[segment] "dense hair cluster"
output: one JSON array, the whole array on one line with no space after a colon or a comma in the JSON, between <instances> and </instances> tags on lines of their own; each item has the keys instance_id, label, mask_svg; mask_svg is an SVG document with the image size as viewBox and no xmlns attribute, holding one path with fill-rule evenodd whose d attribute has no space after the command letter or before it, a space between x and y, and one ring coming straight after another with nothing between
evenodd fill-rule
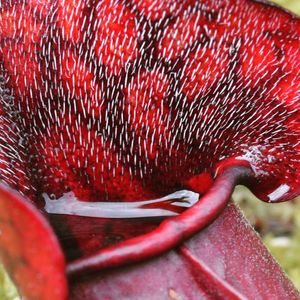
<instances>
[{"instance_id":1,"label":"dense hair cluster","mask_svg":"<svg viewBox=\"0 0 300 300\"><path fill-rule=\"evenodd\" d=\"M257 176L253 188L261 198L270 201L286 200L296 195L299 189L299 167L300 39L300 20L273 6L251 1L162 0L158 1L126 0L78 1L59 0L55 1L4 1L0 9L0 57L3 67L0 72L8 75L1 86L1 134L0 139L1 179L25 193L39 195L44 192L58 196L71 190L82 200L131 200L163 195L187 186L192 178L201 174L212 176L217 164L229 158L249 161ZM22 184L17 183L17 178L22 178Z\"/></svg>"}]
</instances>

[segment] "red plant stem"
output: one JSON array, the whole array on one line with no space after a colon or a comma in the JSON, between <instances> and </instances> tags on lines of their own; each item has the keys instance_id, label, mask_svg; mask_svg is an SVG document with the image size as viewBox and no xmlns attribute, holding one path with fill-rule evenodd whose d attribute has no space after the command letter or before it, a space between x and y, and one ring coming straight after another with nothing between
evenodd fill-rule
<instances>
[{"instance_id":1,"label":"red plant stem","mask_svg":"<svg viewBox=\"0 0 300 300\"><path fill-rule=\"evenodd\" d=\"M177 246L190 237L211 223L223 211L231 197L232 192L236 184L250 176L252 172L250 168L237 166L233 166L225 169L218 175L213 185L207 193L203 196L201 200L181 214L177 216L164 220L156 229L149 233L125 241L113 246L102 249L91 255L75 260L67 265L67 274L71 277L82 275L104 269L140 262L161 254Z\"/></svg>"},{"instance_id":2,"label":"red plant stem","mask_svg":"<svg viewBox=\"0 0 300 300\"><path fill-rule=\"evenodd\" d=\"M205 280L201 281L202 285L206 282L210 282L209 283L208 289L212 291L217 291L219 295L222 299L239 300L244 300L248 299L244 296L227 282L220 277L213 271L203 262L197 257L194 256L191 252L186 246L182 245L179 250L182 255L184 256L197 272L199 274L205 278Z\"/></svg>"}]
</instances>

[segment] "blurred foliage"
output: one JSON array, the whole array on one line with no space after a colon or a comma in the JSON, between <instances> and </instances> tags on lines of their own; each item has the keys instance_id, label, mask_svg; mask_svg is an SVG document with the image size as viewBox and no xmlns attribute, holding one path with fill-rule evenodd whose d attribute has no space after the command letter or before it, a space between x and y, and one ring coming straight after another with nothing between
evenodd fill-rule
<instances>
[{"instance_id":1,"label":"blurred foliage","mask_svg":"<svg viewBox=\"0 0 300 300\"><path fill-rule=\"evenodd\" d=\"M270 204L264 203L255 198L248 190L242 187L238 187L235 191L234 198L241 208L250 222L262 236L266 245L292 280L300 291L300 203L300 199L288 202L289 203ZM13 284L0 264L0 300L20 300ZM299 15L300 15L300 0L271 0Z\"/></svg>"},{"instance_id":2,"label":"blurred foliage","mask_svg":"<svg viewBox=\"0 0 300 300\"><path fill-rule=\"evenodd\" d=\"M3 300L20 300L20 298L15 288L7 274L4 271L3 267L0 264L0 299Z\"/></svg>"},{"instance_id":3,"label":"blurred foliage","mask_svg":"<svg viewBox=\"0 0 300 300\"><path fill-rule=\"evenodd\" d=\"M279 263L298 289L300 290L300 212L300 198L284 203L265 203L256 198L251 192L244 187L238 186L233 195L234 200L236 201L244 213L246 217L256 230L262 237L265 244L275 258Z\"/></svg>"},{"instance_id":4,"label":"blurred foliage","mask_svg":"<svg viewBox=\"0 0 300 300\"><path fill-rule=\"evenodd\" d=\"M274 2L290 10L299 15L300 15L300 1L298 0L271 0Z\"/></svg>"}]
</instances>

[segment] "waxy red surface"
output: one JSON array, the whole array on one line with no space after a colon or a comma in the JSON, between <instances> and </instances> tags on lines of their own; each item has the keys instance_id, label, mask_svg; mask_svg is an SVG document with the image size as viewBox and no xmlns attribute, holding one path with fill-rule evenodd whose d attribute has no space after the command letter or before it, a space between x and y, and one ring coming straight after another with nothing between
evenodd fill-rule
<instances>
[{"instance_id":1,"label":"waxy red surface","mask_svg":"<svg viewBox=\"0 0 300 300\"><path fill-rule=\"evenodd\" d=\"M189 250L189 255L183 253L176 249L160 257L135 266L103 272L72 283L71 299L89 299L93 300L100 299L144 299L148 300L157 299L175 300L180 299L194 300L203 299L224 299L228 300L239 299L300 299L299 294L287 279L261 242L257 234L253 232L238 210L231 204L213 224L190 240L185 245ZM191 261L190 255L197 261ZM227 286L222 288L224 281Z\"/></svg>"},{"instance_id":2,"label":"waxy red surface","mask_svg":"<svg viewBox=\"0 0 300 300\"><path fill-rule=\"evenodd\" d=\"M194 0L178 1L66 1L53 1L3 1L0 8L1 114L0 125L2 129L0 135L1 179L41 209L44 205L42 192L57 198L70 191L83 201L129 201L159 197L184 188L204 194L212 184L217 167L225 161L248 161L256 176L247 184L262 200L276 202L291 199L299 194L299 176L300 22L298 18L272 5L249 0L198 1ZM136 220L132 221L48 216L59 238L68 260L92 253L98 249L150 231L162 220Z\"/></svg>"},{"instance_id":3,"label":"waxy red surface","mask_svg":"<svg viewBox=\"0 0 300 300\"><path fill-rule=\"evenodd\" d=\"M65 267L64 257L58 242L50 226L36 208L35 208L17 193L6 186L0 185L0 257L18 288L26 299L43 299L47 300L60 299L65 299L67 296L67 289L66 278L64 273Z\"/></svg>"}]
</instances>

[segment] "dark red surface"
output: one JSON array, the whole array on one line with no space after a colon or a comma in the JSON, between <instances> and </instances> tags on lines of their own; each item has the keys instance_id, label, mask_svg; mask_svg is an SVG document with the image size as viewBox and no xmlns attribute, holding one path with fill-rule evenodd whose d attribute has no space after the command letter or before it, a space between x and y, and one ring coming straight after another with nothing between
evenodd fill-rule
<instances>
[{"instance_id":1,"label":"dark red surface","mask_svg":"<svg viewBox=\"0 0 300 300\"><path fill-rule=\"evenodd\" d=\"M142 299L149 300L156 299L163 300L186 299L191 300L224 299L228 300L239 299L300 299L300 295L293 287L261 242L258 236L249 226L236 208L231 204L225 210L221 216L210 226L198 234L184 245L189 249L190 255L184 255L176 250L171 251L158 258L153 259L145 263L104 272L72 282L71 299L77 300L86 299L94 300L103 299L128 299L137 300ZM234 295L244 295L244 298L235 298Z\"/></svg>"},{"instance_id":2,"label":"dark red surface","mask_svg":"<svg viewBox=\"0 0 300 300\"><path fill-rule=\"evenodd\" d=\"M214 184L210 190L202 197L200 201L179 215L168 219L164 221L154 230L149 233L130 239L116 245L104 249L92 254L88 257L78 259L67 266L67 272L70 277L83 275L89 272L93 272L113 267L139 262L156 256L173 249L187 239L191 237L202 229L209 225L224 209L227 205L236 184L241 183L249 178L252 174L248 168L238 166L229 169L225 169L221 175L217 177Z\"/></svg>"},{"instance_id":3,"label":"dark red surface","mask_svg":"<svg viewBox=\"0 0 300 300\"><path fill-rule=\"evenodd\" d=\"M3 1L0 11L1 112L0 127L1 165L0 176L3 181L24 195L39 208L43 208L42 192L57 198L70 190L82 201L129 201L159 197L184 188L204 194L211 186L216 174L226 165L249 162L255 175L247 184L262 200L276 202L291 199L299 194L299 142L300 22L298 18L274 6L250 0L236 1L231 0L211 1L186 0L182 1L128 1L77 1L59 0L55 1ZM49 220L57 233L68 260L91 254L103 247L152 231L161 220L138 220L130 221L57 216L49 216Z\"/></svg>"}]
</instances>

